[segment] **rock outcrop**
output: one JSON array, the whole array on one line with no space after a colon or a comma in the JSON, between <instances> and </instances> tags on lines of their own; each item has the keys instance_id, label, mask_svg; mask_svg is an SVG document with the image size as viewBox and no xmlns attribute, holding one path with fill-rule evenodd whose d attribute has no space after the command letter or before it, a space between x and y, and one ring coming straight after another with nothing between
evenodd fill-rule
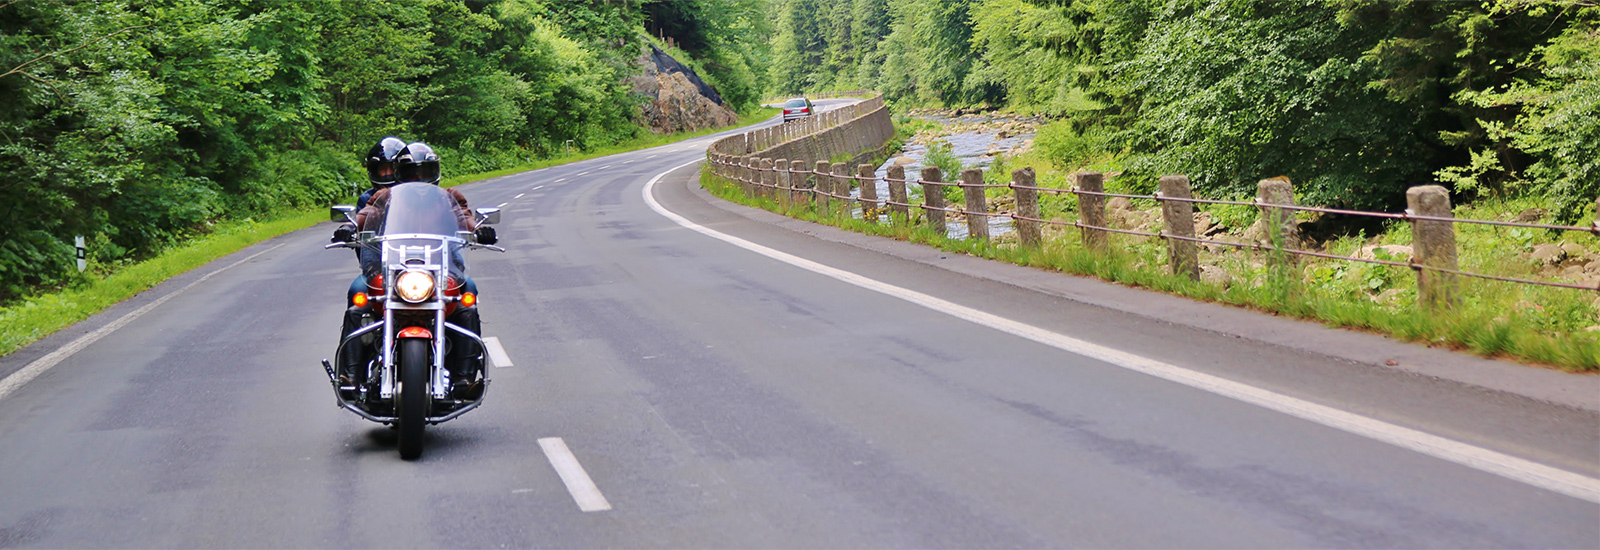
<instances>
[{"instance_id":1,"label":"rock outcrop","mask_svg":"<svg viewBox=\"0 0 1600 550\"><path fill-rule=\"evenodd\" d=\"M720 95L694 72L654 45L637 60L643 72L631 79L634 90L648 97L650 101L641 108L641 122L657 134L663 134L727 126L737 122L737 115L725 105Z\"/></svg>"}]
</instances>

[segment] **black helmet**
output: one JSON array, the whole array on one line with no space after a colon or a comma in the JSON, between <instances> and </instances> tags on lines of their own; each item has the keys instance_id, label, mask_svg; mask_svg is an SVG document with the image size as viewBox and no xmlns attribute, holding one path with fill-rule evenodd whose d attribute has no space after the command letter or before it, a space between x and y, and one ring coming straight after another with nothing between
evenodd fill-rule
<instances>
[{"instance_id":1,"label":"black helmet","mask_svg":"<svg viewBox=\"0 0 1600 550\"><path fill-rule=\"evenodd\" d=\"M382 187L396 183L394 162L397 154L405 148L405 142L397 137L390 136L382 139L370 149L365 159L365 165L368 172L370 182L375 186Z\"/></svg>"},{"instance_id":2,"label":"black helmet","mask_svg":"<svg viewBox=\"0 0 1600 550\"><path fill-rule=\"evenodd\" d=\"M405 149L398 154L395 160L398 182L410 182L417 181L438 184L440 180L440 164L439 157L430 146L421 142L415 142L405 145Z\"/></svg>"}]
</instances>

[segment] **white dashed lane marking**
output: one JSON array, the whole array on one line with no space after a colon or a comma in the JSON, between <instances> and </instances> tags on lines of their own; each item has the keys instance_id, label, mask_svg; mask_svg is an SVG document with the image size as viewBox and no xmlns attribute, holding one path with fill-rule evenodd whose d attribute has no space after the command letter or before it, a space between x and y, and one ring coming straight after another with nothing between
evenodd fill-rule
<instances>
[{"instance_id":1,"label":"white dashed lane marking","mask_svg":"<svg viewBox=\"0 0 1600 550\"><path fill-rule=\"evenodd\" d=\"M562 439L557 437L540 438L538 442L545 454L579 507L584 512L610 511L611 506L579 463Z\"/></svg>"},{"instance_id":2,"label":"white dashed lane marking","mask_svg":"<svg viewBox=\"0 0 1600 550\"><path fill-rule=\"evenodd\" d=\"M490 359L496 368L503 368L512 367L513 363L499 341L497 337L485 337L484 342Z\"/></svg>"}]
</instances>

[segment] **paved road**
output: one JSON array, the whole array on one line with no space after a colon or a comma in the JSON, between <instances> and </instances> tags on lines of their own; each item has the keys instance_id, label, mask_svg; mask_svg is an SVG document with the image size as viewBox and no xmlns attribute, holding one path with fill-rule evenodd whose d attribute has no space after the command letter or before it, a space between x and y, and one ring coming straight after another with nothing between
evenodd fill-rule
<instances>
[{"instance_id":1,"label":"paved road","mask_svg":"<svg viewBox=\"0 0 1600 550\"><path fill-rule=\"evenodd\" d=\"M336 409L318 361L333 351L345 287L355 271L350 252L321 250L332 224L276 238L165 284L88 322L0 360L1 377L140 307L164 300L0 400L0 547L1600 547L1600 507L1589 494L1600 475L1600 414L1585 405L1593 379L1543 373L1531 384L1582 388L1570 407L1348 359L1163 320L1185 302L780 220L706 198L686 164L703 155L708 138L464 185L475 207L504 204L503 253L473 253L486 334L499 338L513 366L495 368L487 405L430 431L422 460L398 461L391 432ZM560 438L606 506L585 512L545 450ZM1350 336L1284 321L1255 319L1255 330L1291 341L1341 342ZM1530 481L1516 470L1566 472L1555 482ZM698 232L656 211L641 192L654 179L651 198Z\"/></svg>"}]
</instances>

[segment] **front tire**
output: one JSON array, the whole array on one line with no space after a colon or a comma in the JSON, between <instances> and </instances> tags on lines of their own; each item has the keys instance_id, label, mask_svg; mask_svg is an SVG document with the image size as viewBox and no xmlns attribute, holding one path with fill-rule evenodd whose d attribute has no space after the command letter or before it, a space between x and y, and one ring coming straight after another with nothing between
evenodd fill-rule
<instances>
[{"instance_id":1,"label":"front tire","mask_svg":"<svg viewBox=\"0 0 1600 550\"><path fill-rule=\"evenodd\" d=\"M414 460L421 457L427 407L430 397L427 390L429 376L431 343L422 339L402 339L399 344L397 358L400 385L397 407L398 449L401 459Z\"/></svg>"}]
</instances>

